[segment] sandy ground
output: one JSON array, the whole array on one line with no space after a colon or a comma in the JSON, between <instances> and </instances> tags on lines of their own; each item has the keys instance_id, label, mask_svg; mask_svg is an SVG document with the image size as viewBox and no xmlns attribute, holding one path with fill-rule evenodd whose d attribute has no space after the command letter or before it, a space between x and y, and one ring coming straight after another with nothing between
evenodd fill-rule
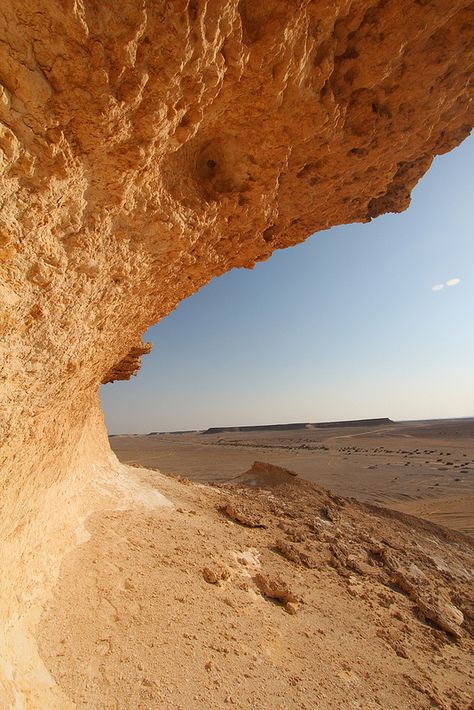
<instances>
[{"instance_id":1,"label":"sandy ground","mask_svg":"<svg viewBox=\"0 0 474 710\"><path fill-rule=\"evenodd\" d=\"M248 469L254 460L263 460L292 469L307 479L329 488L339 494L405 511L474 536L474 419L405 423L367 427L272 431L252 433L186 434L139 436L115 436L110 439L112 447L122 462L160 469L164 473L179 474L197 481L223 482Z\"/></svg>"},{"instance_id":2,"label":"sandy ground","mask_svg":"<svg viewBox=\"0 0 474 710\"><path fill-rule=\"evenodd\" d=\"M88 535L63 561L60 576L39 628L38 648L46 668L64 693L78 708L127 710L165 708L262 708L423 710L429 708L467 710L473 707L474 560L473 542L466 536L402 514L343 499L301 479L263 464L234 479L232 485L204 485L140 469L129 469L131 499L119 509L93 513L84 524ZM221 455L225 448L208 443L206 451ZM348 460L364 460L363 454L350 454ZM331 445L336 449L354 443L345 441ZM369 448L363 436L357 446Z\"/></svg>"}]
</instances>

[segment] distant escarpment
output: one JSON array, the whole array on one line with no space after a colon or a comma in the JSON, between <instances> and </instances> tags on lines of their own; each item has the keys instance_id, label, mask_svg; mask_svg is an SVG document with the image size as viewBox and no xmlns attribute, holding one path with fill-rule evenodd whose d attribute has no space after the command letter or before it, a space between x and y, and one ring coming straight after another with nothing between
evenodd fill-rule
<instances>
[{"instance_id":1,"label":"distant escarpment","mask_svg":"<svg viewBox=\"0 0 474 710\"><path fill-rule=\"evenodd\" d=\"M348 420L328 422L312 423L295 423L246 426L228 427L211 427L201 433L206 434L216 434L230 432L251 432L296 430L305 429L346 427L369 426L368 427L392 424L394 423L390 418L385 418L379 418L355 420Z\"/></svg>"},{"instance_id":2,"label":"distant escarpment","mask_svg":"<svg viewBox=\"0 0 474 710\"><path fill-rule=\"evenodd\" d=\"M38 611L55 577L60 560L98 494L120 467L109 447L98 402L99 384L135 373L143 348L139 343L143 332L210 279L233 267L250 267L276 250L300 242L313 233L336 224L367 221L386 211L398 212L409 206L410 192L436 155L453 149L468 133L472 124L473 14L469 0L374 0L319 2L228 0L112 3L4 0L0 17L0 190L1 320L0 381L1 553L0 608L3 619L0 694L7 706L65 707L64 701L51 702L51 683L34 663L34 631Z\"/></svg>"}]
</instances>

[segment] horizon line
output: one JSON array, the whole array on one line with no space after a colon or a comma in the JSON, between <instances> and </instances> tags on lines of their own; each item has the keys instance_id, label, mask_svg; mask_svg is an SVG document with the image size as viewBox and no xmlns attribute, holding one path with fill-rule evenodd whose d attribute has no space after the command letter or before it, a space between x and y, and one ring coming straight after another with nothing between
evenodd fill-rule
<instances>
[{"instance_id":1,"label":"horizon line","mask_svg":"<svg viewBox=\"0 0 474 710\"><path fill-rule=\"evenodd\" d=\"M307 421L276 423L253 424L245 425L221 425L198 428L152 431L144 433L132 432L108 433L108 437L123 436L147 436L159 434L201 433L212 430L231 430L264 428L273 427L279 427L283 429L286 427L329 425L334 425L348 423L356 423L375 422L395 424L403 423L407 423L466 420L474 419L474 415L469 415L445 417L438 417L410 419L392 419L389 417L377 417L357 419L341 420L323 420L315 422Z\"/></svg>"}]
</instances>

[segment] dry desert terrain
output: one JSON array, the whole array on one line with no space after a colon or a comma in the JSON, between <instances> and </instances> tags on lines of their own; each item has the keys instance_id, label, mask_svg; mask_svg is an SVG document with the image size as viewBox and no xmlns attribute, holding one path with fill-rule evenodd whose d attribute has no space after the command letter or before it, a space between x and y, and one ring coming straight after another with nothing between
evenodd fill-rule
<instances>
[{"instance_id":1,"label":"dry desert terrain","mask_svg":"<svg viewBox=\"0 0 474 710\"><path fill-rule=\"evenodd\" d=\"M207 485L125 465L108 487L120 496L86 518L79 545L64 558L57 583L41 617L36 639L45 672L54 680L62 699L53 707L115 710L252 708L314 710L429 710L471 710L474 687L472 660L474 650L473 541L469 537L395 511L348 500L271 464L259 463L228 483Z\"/></svg>"},{"instance_id":2,"label":"dry desert terrain","mask_svg":"<svg viewBox=\"0 0 474 710\"><path fill-rule=\"evenodd\" d=\"M372 425L316 427L240 432L161 434L110 437L111 446L122 462L157 469L166 474L176 474L201 482L225 482L245 471L256 460L262 460L294 470L299 476L330 489L340 495L409 513L474 536L474 419L453 419Z\"/></svg>"},{"instance_id":3,"label":"dry desert terrain","mask_svg":"<svg viewBox=\"0 0 474 710\"><path fill-rule=\"evenodd\" d=\"M462 710L473 707L474 555L472 534L472 422L391 424L359 429L247 432L111 438L122 464L110 449L99 401L100 385L135 375L148 348L141 336L204 284L234 268L251 268L271 255L331 226L368 222L382 214L407 210L412 190L436 158L463 142L473 125L473 27L472 0L371 0L320 2L277 0L196 0L100 2L4 0L0 14L0 272L0 710L122 710L254 708ZM424 515L424 521L393 507Z\"/></svg>"},{"instance_id":4,"label":"dry desert terrain","mask_svg":"<svg viewBox=\"0 0 474 710\"><path fill-rule=\"evenodd\" d=\"M474 691L473 655L474 611L473 471L474 465L473 420L301 428L295 429L111 437L112 446L125 464L100 492L100 504L81 522L76 546L64 558L53 592L44 608L37 631L38 650L46 678L54 679L59 708L134 710L156 708L182 709L265 708L396 710L471 710ZM415 512L428 520L401 512Z\"/></svg>"}]
</instances>

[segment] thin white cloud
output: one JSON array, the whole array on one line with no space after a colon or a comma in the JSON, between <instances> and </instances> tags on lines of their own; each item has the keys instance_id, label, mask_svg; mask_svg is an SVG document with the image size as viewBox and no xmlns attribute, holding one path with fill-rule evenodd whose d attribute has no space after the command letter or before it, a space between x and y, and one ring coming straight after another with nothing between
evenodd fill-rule
<instances>
[{"instance_id":1,"label":"thin white cloud","mask_svg":"<svg viewBox=\"0 0 474 710\"><path fill-rule=\"evenodd\" d=\"M437 284L432 286L432 291L435 292L441 291L444 287L444 284Z\"/></svg>"},{"instance_id":2,"label":"thin white cloud","mask_svg":"<svg viewBox=\"0 0 474 710\"><path fill-rule=\"evenodd\" d=\"M446 282L446 286L454 286L459 284L461 280L461 279L457 277L451 279Z\"/></svg>"}]
</instances>

